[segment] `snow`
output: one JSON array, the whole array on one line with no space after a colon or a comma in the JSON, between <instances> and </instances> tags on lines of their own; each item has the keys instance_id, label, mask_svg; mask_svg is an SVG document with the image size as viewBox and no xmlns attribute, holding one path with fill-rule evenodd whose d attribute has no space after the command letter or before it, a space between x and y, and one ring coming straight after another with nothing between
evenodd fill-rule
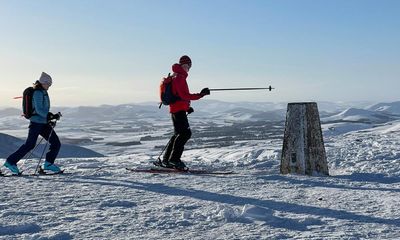
<instances>
[{"instance_id":1,"label":"snow","mask_svg":"<svg viewBox=\"0 0 400 240\"><path fill-rule=\"evenodd\" d=\"M356 123L343 122L339 122L341 123L333 123L323 124L321 127L325 136L340 135L350 132L371 128L371 125L367 123L360 123L354 122Z\"/></svg>"},{"instance_id":2,"label":"snow","mask_svg":"<svg viewBox=\"0 0 400 240\"><path fill-rule=\"evenodd\" d=\"M378 127L373 131L380 132L381 134L385 134L399 132L400 130L400 121L394 121L380 127Z\"/></svg>"},{"instance_id":3,"label":"snow","mask_svg":"<svg viewBox=\"0 0 400 240\"><path fill-rule=\"evenodd\" d=\"M137 116L132 119L109 119L108 115L95 121L85 119L62 120L57 127L59 137L101 139L89 142L77 141L84 147L108 156L85 158L67 157L56 160L65 170L66 174L53 176L0 178L0 239L238 239L400 239L399 201L400 197L400 119L377 123L343 122L327 123L322 125L330 173L330 177L279 174L280 156L282 147L283 121L251 122L245 119L226 122L222 110L209 115L189 115L192 128L196 131L182 158L192 169L234 170L234 175L198 175L134 173L126 171L124 167L143 168L151 166L151 161L156 159L170 132L169 119L155 119L153 113ZM250 132L257 136L257 130L268 129L264 138L249 139L249 135L238 136L228 143L223 140L210 143L206 141L213 137L201 132L213 133L215 138L225 139L218 132L238 131L236 129L247 129L241 134ZM6 122L10 128L1 127L2 133L23 137L26 132L26 126L0 118L0 122ZM140 145L122 146L111 146L106 143L135 141L144 136L151 136L150 140L140 140ZM21 164L28 173L34 169L37 160L22 160Z\"/></svg>"}]
</instances>

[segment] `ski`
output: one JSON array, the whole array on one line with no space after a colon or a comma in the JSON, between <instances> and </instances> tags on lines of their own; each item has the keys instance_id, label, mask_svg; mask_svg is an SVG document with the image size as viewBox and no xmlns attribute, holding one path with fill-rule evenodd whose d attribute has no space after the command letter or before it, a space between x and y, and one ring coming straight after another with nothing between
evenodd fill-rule
<instances>
[{"instance_id":1,"label":"ski","mask_svg":"<svg viewBox=\"0 0 400 240\"><path fill-rule=\"evenodd\" d=\"M27 175L17 174L8 174L0 173L0 177L20 177L25 176Z\"/></svg>"},{"instance_id":2,"label":"ski","mask_svg":"<svg viewBox=\"0 0 400 240\"><path fill-rule=\"evenodd\" d=\"M156 173L165 174L169 174L167 173L174 174L187 174L202 175L200 174L209 175L225 175L234 174L234 172L232 171L222 171L206 170L196 169L180 170L172 168L159 168L139 169L131 168L127 168L125 169L131 172L145 173L149 173L158 174Z\"/></svg>"},{"instance_id":3,"label":"ski","mask_svg":"<svg viewBox=\"0 0 400 240\"><path fill-rule=\"evenodd\" d=\"M154 165L158 168L157 169L159 168L164 169L172 169L180 171L187 171L190 169L185 166L183 169L174 168L173 166L167 166L163 164L159 159L158 161L154 161L153 164Z\"/></svg>"},{"instance_id":4,"label":"ski","mask_svg":"<svg viewBox=\"0 0 400 240\"><path fill-rule=\"evenodd\" d=\"M38 174L34 175L36 174L32 174L33 176L42 175L50 176L51 175L57 175L64 174L64 170L62 170L58 172L46 172L42 169L41 168L38 172Z\"/></svg>"},{"instance_id":5,"label":"ski","mask_svg":"<svg viewBox=\"0 0 400 240\"><path fill-rule=\"evenodd\" d=\"M39 176L45 176L60 175L67 174L63 172L65 171L63 170L59 172L44 172L43 170L39 170L38 173L34 174L35 173L29 174L23 174L22 172L19 174L5 174L0 172L0 177L22 177Z\"/></svg>"}]
</instances>

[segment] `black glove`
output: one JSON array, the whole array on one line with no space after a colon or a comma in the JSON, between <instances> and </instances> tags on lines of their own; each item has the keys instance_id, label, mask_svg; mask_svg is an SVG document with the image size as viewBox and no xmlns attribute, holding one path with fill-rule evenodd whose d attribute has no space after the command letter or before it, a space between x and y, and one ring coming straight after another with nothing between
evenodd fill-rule
<instances>
[{"instance_id":1,"label":"black glove","mask_svg":"<svg viewBox=\"0 0 400 240\"><path fill-rule=\"evenodd\" d=\"M194 112L194 109L191 107L189 107L189 109L187 111L188 114L190 114Z\"/></svg>"},{"instance_id":2,"label":"black glove","mask_svg":"<svg viewBox=\"0 0 400 240\"><path fill-rule=\"evenodd\" d=\"M51 121L54 114L50 112L48 112L47 117L47 122L50 122Z\"/></svg>"},{"instance_id":3,"label":"black glove","mask_svg":"<svg viewBox=\"0 0 400 240\"><path fill-rule=\"evenodd\" d=\"M58 120L60 120L61 115L62 116L60 112L58 112L58 113L53 115L53 119Z\"/></svg>"},{"instance_id":4,"label":"black glove","mask_svg":"<svg viewBox=\"0 0 400 240\"><path fill-rule=\"evenodd\" d=\"M54 120L59 120L61 116L62 116L60 112L56 113L58 114L54 114L50 112L49 112L47 116L47 120L50 121L56 119Z\"/></svg>"},{"instance_id":5,"label":"black glove","mask_svg":"<svg viewBox=\"0 0 400 240\"><path fill-rule=\"evenodd\" d=\"M203 88L200 93L201 95L205 96L206 95L210 95L210 91L209 88Z\"/></svg>"}]
</instances>

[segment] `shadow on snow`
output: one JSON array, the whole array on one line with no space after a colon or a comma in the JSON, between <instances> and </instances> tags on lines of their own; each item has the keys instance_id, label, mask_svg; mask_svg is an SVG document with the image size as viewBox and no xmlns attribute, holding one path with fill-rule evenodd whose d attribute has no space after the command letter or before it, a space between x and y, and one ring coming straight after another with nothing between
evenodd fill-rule
<instances>
[{"instance_id":1,"label":"shadow on snow","mask_svg":"<svg viewBox=\"0 0 400 240\"><path fill-rule=\"evenodd\" d=\"M277 201L238 196L220 193L215 193L202 190L173 187L159 183L143 183L135 181L125 180L112 180L100 177L88 177L77 177L73 179L64 180L60 179L53 179L50 181L85 183L129 188L139 190L174 196L183 196L193 198L200 200L208 201L239 206L244 206L245 204L249 204L273 210L303 215L306 214L324 217L340 219L353 222L365 223L382 224L400 226L400 219L386 219L372 216L368 216L341 210L337 210L312 206L308 206L291 203L281 202ZM261 219L267 224L273 227L303 231L307 230L306 225L295 220L282 218L271 215L269 218Z\"/></svg>"},{"instance_id":2,"label":"shadow on snow","mask_svg":"<svg viewBox=\"0 0 400 240\"><path fill-rule=\"evenodd\" d=\"M360 190L376 191L393 192L400 192L400 188L388 188L380 186L365 186L365 184L391 184L400 183L400 178L396 177L389 177L383 174L365 173L354 173L350 175L342 175L327 177L314 177L291 175L275 175L261 176L258 178L268 181L278 181L287 182L293 184L306 185L306 187L318 187L339 189ZM356 186L348 186L349 182L356 184ZM336 180L343 180L341 183Z\"/></svg>"}]
</instances>

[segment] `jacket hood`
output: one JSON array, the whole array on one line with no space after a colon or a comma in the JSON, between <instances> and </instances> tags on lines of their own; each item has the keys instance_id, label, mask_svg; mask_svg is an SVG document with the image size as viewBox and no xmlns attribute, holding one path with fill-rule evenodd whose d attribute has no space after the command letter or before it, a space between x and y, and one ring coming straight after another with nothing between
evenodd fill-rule
<instances>
[{"instance_id":1,"label":"jacket hood","mask_svg":"<svg viewBox=\"0 0 400 240\"><path fill-rule=\"evenodd\" d=\"M175 63L172 67L172 71L175 73L182 74L186 76L189 74L181 67L181 65L176 63L176 65Z\"/></svg>"}]
</instances>

